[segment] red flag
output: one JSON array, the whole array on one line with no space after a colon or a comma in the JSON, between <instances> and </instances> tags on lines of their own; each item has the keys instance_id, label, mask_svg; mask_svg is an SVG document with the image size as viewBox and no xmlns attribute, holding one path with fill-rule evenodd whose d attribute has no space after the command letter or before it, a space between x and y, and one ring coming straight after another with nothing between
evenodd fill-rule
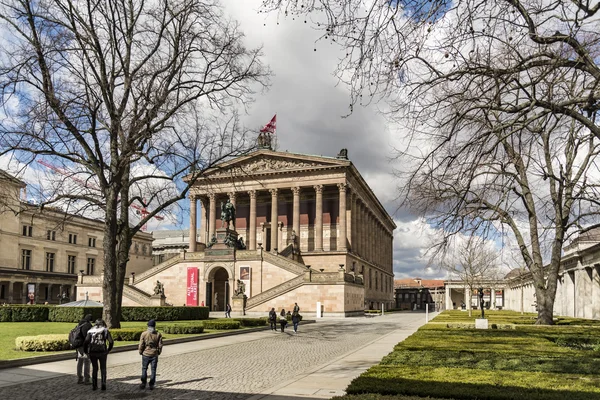
<instances>
[{"instance_id":1,"label":"red flag","mask_svg":"<svg viewBox=\"0 0 600 400\"><path fill-rule=\"evenodd\" d=\"M264 126L264 127L259 131L264 133L267 132L274 134L275 134L276 128L276 114L275 114L269 123Z\"/></svg>"}]
</instances>

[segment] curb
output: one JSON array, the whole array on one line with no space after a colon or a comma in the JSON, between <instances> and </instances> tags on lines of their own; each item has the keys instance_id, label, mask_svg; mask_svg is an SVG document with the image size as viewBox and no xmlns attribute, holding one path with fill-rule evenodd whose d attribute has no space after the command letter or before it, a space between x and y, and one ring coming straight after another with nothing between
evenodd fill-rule
<instances>
[{"instance_id":1,"label":"curb","mask_svg":"<svg viewBox=\"0 0 600 400\"><path fill-rule=\"evenodd\" d=\"M0 370L5 369L32 365L74 359L73 349L60 354L46 355L41 356L0 361ZM258 332L270 329L270 326L260 326L262 327L251 328L219 333L213 333L200 336L195 336L171 339L164 339L164 346L173 344L177 344L211 339L232 336L249 333ZM138 344L131 344L112 348L111 353L116 353L128 351L137 350ZM316 320L307 320L302 323L307 324L316 323Z\"/></svg>"}]
</instances>

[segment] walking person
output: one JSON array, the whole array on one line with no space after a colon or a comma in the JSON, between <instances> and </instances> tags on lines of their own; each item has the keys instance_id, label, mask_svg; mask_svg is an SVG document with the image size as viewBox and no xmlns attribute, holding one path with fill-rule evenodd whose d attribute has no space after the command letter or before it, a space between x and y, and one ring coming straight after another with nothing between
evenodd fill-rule
<instances>
[{"instance_id":1,"label":"walking person","mask_svg":"<svg viewBox=\"0 0 600 400\"><path fill-rule=\"evenodd\" d=\"M150 320L147 325L148 326L147 330L142 333L138 347L139 354L142 355L142 371L140 389L145 389L147 381L147 371L149 364L151 368L151 376L148 384L149 390L153 390L156 382L156 374L158 358L162 351L163 346L161 333L157 332L155 328L156 326L155 320Z\"/></svg>"},{"instance_id":2,"label":"walking person","mask_svg":"<svg viewBox=\"0 0 600 400\"><path fill-rule=\"evenodd\" d=\"M226 305L225 312L225 318L231 318L230 312L231 314L231 306L228 302Z\"/></svg>"},{"instance_id":3,"label":"walking person","mask_svg":"<svg viewBox=\"0 0 600 400\"><path fill-rule=\"evenodd\" d=\"M298 327L298 325L300 321L300 316L298 312L293 312L292 315L292 320L294 333L297 333Z\"/></svg>"},{"instance_id":4,"label":"walking person","mask_svg":"<svg viewBox=\"0 0 600 400\"><path fill-rule=\"evenodd\" d=\"M300 308L296 302L295 305L296 306L294 306L292 314L296 313L297 314L299 313L300 309Z\"/></svg>"},{"instance_id":5,"label":"walking person","mask_svg":"<svg viewBox=\"0 0 600 400\"><path fill-rule=\"evenodd\" d=\"M270 326L271 330L276 332L277 330L277 314L274 307L273 307L269 313L269 318Z\"/></svg>"},{"instance_id":6,"label":"walking person","mask_svg":"<svg viewBox=\"0 0 600 400\"><path fill-rule=\"evenodd\" d=\"M87 314L78 324L69 338L71 344L76 350L77 370L78 384L90 384L90 360L84 350L84 343L88 332L92 327L91 321L92 319L92 314ZM70 338L72 334L74 337Z\"/></svg>"},{"instance_id":7,"label":"walking person","mask_svg":"<svg viewBox=\"0 0 600 400\"><path fill-rule=\"evenodd\" d=\"M286 313L284 309L282 309L280 315L280 320L281 332L284 333L285 325L286 327L287 323Z\"/></svg>"},{"instance_id":8,"label":"walking person","mask_svg":"<svg viewBox=\"0 0 600 400\"><path fill-rule=\"evenodd\" d=\"M98 386L98 366L100 366L101 376L101 390L106 390L106 384L107 376L106 371L107 355L112 350L114 343L112 336L106 326L106 323L101 319L97 319L94 326L88 332L84 344L85 353L89 356L92 366L92 390L97 390Z\"/></svg>"}]
</instances>

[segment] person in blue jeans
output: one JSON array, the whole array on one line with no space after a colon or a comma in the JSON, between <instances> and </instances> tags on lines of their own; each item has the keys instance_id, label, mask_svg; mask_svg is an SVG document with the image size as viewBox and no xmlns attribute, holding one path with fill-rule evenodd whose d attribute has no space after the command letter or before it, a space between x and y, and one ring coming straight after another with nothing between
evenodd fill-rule
<instances>
[{"instance_id":1,"label":"person in blue jeans","mask_svg":"<svg viewBox=\"0 0 600 400\"><path fill-rule=\"evenodd\" d=\"M142 355L142 372L140 389L145 389L147 381L147 370L149 365L151 368L151 376L148 385L150 390L153 390L156 382L156 374L158 358L162 351L163 346L161 333L157 332L155 328L156 324L154 319L148 322L148 329L142 333L138 347L139 354Z\"/></svg>"},{"instance_id":2,"label":"person in blue jeans","mask_svg":"<svg viewBox=\"0 0 600 400\"><path fill-rule=\"evenodd\" d=\"M292 320L294 333L297 333L299 321L300 321L300 317L298 312L294 312L292 315Z\"/></svg>"}]
</instances>

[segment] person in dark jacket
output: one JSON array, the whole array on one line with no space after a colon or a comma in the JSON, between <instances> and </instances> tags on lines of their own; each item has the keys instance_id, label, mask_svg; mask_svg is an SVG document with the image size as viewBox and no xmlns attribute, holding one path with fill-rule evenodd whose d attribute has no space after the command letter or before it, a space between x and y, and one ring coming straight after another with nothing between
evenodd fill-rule
<instances>
[{"instance_id":1,"label":"person in dark jacket","mask_svg":"<svg viewBox=\"0 0 600 400\"><path fill-rule=\"evenodd\" d=\"M156 373L158 358L162 351L163 346L161 333L157 332L155 328L156 325L155 320L150 320L147 325L148 326L147 330L142 333L138 347L139 354L142 355L142 371L140 389L145 389L147 380L147 371L149 364L151 367L151 377L149 382L149 389L153 391L156 379Z\"/></svg>"},{"instance_id":2,"label":"person in dark jacket","mask_svg":"<svg viewBox=\"0 0 600 400\"><path fill-rule=\"evenodd\" d=\"M286 313L284 309L282 309L280 315L280 321L281 331L283 334L286 324L287 326L287 322Z\"/></svg>"},{"instance_id":3,"label":"person in dark jacket","mask_svg":"<svg viewBox=\"0 0 600 400\"><path fill-rule=\"evenodd\" d=\"M269 319L271 330L276 332L277 330L277 314L274 307L273 307L269 313Z\"/></svg>"},{"instance_id":4,"label":"person in dark jacket","mask_svg":"<svg viewBox=\"0 0 600 400\"><path fill-rule=\"evenodd\" d=\"M90 361L89 357L85 353L83 343L80 347L76 348L77 372L78 380L77 384L90 384ZM87 314L79 323L78 325L81 326L81 333L84 339L86 337L88 332L92 327L91 321L92 319L92 314Z\"/></svg>"},{"instance_id":5,"label":"person in dark jacket","mask_svg":"<svg viewBox=\"0 0 600 400\"><path fill-rule=\"evenodd\" d=\"M300 321L300 316L298 312L293 312L292 315L291 319L292 319L294 333L297 333L298 327L298 325Z\"/></svg>"},{"instance_id":6,"label":"person in dark jacket","mask_svg":"<svg viewBox=\"0 0 600 400\"><path fill-rule=\"evenodd\" d=\"M101 376L101 390L106 390L106 386L107 376L106 371L107 355L112 350L114 343L112 336L106 326L106 324L101 318L95 321L95 326L88 331L84 345L85 352L89 355L92 366L92 390L97 390L98 386L98 364L100 364Z\"/></svg>"}]
</instances>

